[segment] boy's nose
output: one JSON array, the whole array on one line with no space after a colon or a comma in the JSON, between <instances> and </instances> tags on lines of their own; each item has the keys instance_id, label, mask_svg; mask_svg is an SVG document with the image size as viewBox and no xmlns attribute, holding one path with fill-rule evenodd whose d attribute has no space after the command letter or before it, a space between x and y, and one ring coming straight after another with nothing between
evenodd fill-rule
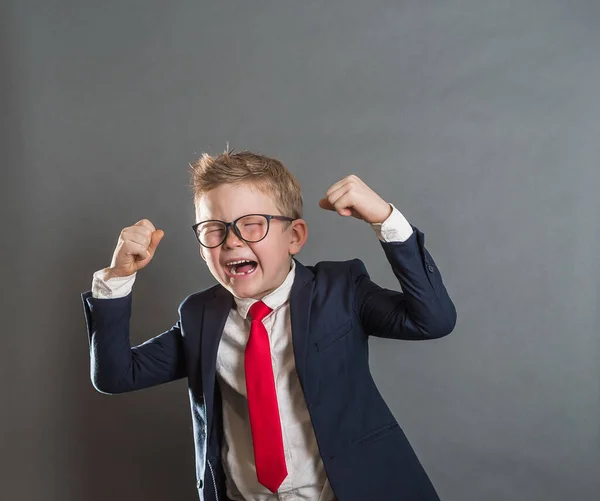
<instances>
[{"instance_id":1,"label":"boy's nose","mask_svg":"<svg viewBox=\"0 0 600 501\"><path fill-rule=\"evenodd\" d=\"M231 247L230 246L234 245L238 245L243 244L243 240L240 239L235 232L234 227L230 227L224 243L223 242L223 246Z\"/></svg>"}]
</instances>

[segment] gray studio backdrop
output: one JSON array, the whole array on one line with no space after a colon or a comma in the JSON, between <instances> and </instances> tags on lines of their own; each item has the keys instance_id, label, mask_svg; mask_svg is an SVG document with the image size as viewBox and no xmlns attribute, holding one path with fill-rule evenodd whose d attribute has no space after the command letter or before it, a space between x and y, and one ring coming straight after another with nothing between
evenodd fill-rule
<instances>
[{"instance_id":1,"label":"gray studio backdrop","mask_svg":"<svg viewBox=\"0 0 600 501\"><path fill-rule=\"evenodd\" d=\"M120 229L146 217L166 233L154 260L135 284L132 341L137 344L168 329L177 319L177 306L188 295L216 283L199 255L190 225L194 223L188 164L202 152L219 153L226 147L255 150L281 159L302 183L310 239L297 258L307 266L322 260L363 259L373 280L385 288L399 289L373 231L363 222L319 209L318 202L332 183L354 172L423 231L459 314L453 334L430 343L371 339L371 364L378 386L404 429L444 501L600 500L600 417L598 168L600 127L600 3L591 0L298 2L114 1L3 0L0 14L0 71L2 75L2 302L0 450L0 499L12 500L103 501L196 499L191 422L185 380L134 393L110 397L96 392L90 383L88 345L80 293L90 288L93 271L108 266Z\"/></svg>"}]
</instances>

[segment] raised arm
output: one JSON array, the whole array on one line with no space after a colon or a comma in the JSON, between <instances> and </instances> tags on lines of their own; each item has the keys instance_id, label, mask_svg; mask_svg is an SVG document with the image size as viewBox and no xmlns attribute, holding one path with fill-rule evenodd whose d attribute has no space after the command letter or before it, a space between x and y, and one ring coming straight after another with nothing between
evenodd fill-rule
<instances>
[{"instance_id":1,"label":"raised arm","mask_svg":"<svg viewBox=\"0 0 600 501\"><path fill-rule=\"evenodd\" d=\"M137 346L131 347L130 340L130 323L132 299L132 293L120 298L100 299L92 297L92 291L82 294L90 348L90 374L93 385L99 392L112 394L132 391L157 385L185 377L186 373L182 336L179 320L172 328L153 338Z\"/></svg>"},{"instance_id":2,"label":"raised arm","mask_svg":"<svg viewBox=\"0 0 600 501\"><path fill-rule=\"evenodd\" d=\"M425 247L423 233L409 223L395 207L384 200L357 176L352 174L333 184L319 202L320 207L346 217L351 216L371 224L378 235L382 247L403 292L383 288L372 282L362 260L356 259L352 269L355 291L355 307L364 330L370 335L389 338L414 340L440 338L450 333L454 328L456 321L456 310L442 281L440 273L433 259Z\"/></svg>"},{"instance_id":3,"label":"raised arm","mask_svg":"<svg viewBox=\"0 0 600 501\"><path fill-rule=\"evenodd\" d=\"M414 232L406 242L380 242L394 274L398 280L403 292L383 288L371 281L370 277L362 261L357 258L352 269L355 291L355 306L364 329L369 335L388 338L411 340L435 339L448 335L455 327L457 316L455 307L442 281L441 275L433 259L424 246L424 235L413 225Z\"/></svg>"},{"instance_id":4,"label":"raised arm","mask_svg":"<svg viewBox=\"0 0 600 501\"><path fill-rule=\"evenodd\" d=\"M173 327L159 335L137 346L130 347L130 324L132 301L132 289L137 271L143 269L152 259L164 232L157 230L149 220L145 219L121 230L110 267L94 273L91 290L82 294L90 349L90 373L92 382L97 390L104 393L120 393L150 387L184 377L186 373L182 335L179 320Z\"/></svg>"}]
</instances>

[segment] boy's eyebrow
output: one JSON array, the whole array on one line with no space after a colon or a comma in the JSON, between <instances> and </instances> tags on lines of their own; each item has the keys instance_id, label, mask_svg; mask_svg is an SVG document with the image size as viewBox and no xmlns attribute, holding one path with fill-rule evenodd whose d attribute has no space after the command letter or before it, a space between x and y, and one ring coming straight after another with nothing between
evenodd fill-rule
<instances>
[{"instance_id":1,"label":"boy's eyebrow","mask_svg":"<svg viewBox=\"0 0 600 501\"><path fill-rule=\"evenodd\" d=\"M257 211L253 212L248 212L241 215L231 220L227 221L223 220L225 219L220 219L216 217L209 217L199 220L199 222L210 220L216 220L224 222L231 222L244 216L252 214L266 214L268 213Z\"/></svg>"}]
</instances>

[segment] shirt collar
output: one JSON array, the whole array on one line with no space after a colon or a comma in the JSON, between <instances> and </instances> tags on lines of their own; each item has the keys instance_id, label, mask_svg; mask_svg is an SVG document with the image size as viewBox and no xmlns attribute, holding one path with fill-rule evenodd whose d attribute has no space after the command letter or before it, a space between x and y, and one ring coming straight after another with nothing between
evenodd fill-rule
<instances>
[{"instance_id":1,"label":"shirt collar","mask_svg":"<svg viewBox=\"0 0 600 501\"><path fill-rule=\"evenodd\" d=\"M296 264L293 258L290 271L285 279L279 287L265 296L262 300L265 304L273 310L275 310L285 303L289 298L295 275ZM237 312L241 315L243 319L246 319L250 308L258 300L253 298L242 298L233 294L237 309Z\"/></svg>"}]
</instances>

